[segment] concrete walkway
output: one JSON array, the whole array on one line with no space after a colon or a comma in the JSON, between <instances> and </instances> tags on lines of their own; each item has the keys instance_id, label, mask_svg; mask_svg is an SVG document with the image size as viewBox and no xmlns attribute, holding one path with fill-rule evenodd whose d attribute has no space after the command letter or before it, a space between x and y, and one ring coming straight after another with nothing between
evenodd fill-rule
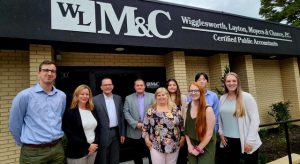
<instances>
[{"instance_id":1,"label":"concrete walkway","mask_svg":"<svg viewBox=\"0 0 300 164\"><path fill-rule=\"evenodd\" d=\"M280 158L274 161L267 163L270 164L289 164L288 156L286 156L281 158ZM298 154L293 153L291 154L292 158L292 164L300 164L300 155ZM134 164L134 161L128 161L120 163L121 164ZM149 162L148 163L148 158L143 158L143 162L144 164L148 164Z\"/></svg>"},{"instance_id":2,"label":"concrete walkway","mask_svg":"<svg viewBox=\"0 0 300 164\"><path fill-rule=\"evenodd\" d=\"M270 164L289 164L288 156L286 156L281 158L280 158L274 161L267 163ZM300 164L300 155L298 154L293 153L291 154L292 160L292 164Z\"/></svg>"}]
</instances>

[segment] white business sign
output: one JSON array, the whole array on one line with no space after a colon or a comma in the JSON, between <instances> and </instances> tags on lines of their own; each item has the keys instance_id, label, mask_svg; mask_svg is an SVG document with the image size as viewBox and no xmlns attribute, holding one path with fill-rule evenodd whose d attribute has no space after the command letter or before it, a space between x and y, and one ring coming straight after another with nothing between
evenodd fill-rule
<instances>
[{"instance_id":1,"label":"white business sign","mask_svg":"<svg viewBox=\"0 0 300 164\"><path fill-rule=\"evenodd\" d=\"M116 35L122 35L140 37L157 37L162 39L166 39L171 37L174 31L170 29L168 32L163 34L160 32L156 22L157 17L164 17L171 22L171 17L169 12L161 10L154 10L150 12L147 18L141 17L136 15L137 7L128 6L124 6L120 17L117 16L113 7L112 4L103 2L96 1L82 0L51 0L51 28L53 29L60 30L75 31L96 33L105 34L109 34L113 33ZM96 27L96 14L100 15L99 27ZM120 33L121 29L124 25L126 23L126 32ZM109 22L113 31L109 31L107 27ZM101 9L100 11L96 11L96 7Z\"/></svg>"}]
</instances>

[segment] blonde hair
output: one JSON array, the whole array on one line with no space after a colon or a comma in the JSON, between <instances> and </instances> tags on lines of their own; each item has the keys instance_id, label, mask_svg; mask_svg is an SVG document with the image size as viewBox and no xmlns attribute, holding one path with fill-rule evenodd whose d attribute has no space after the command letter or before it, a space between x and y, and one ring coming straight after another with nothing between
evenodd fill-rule
<instances>
[{"instance_id":1,"label":"blonde hair","mask_svg":"<svg viewBox=\"0 0 300 164\"><path fill-rule=\"evenodd\" d=\"M200 97L199 98L199 102L198 106L196 119L195 123L196 123L195 129L197 136L199 140L203 139L203 138L205 135L207 130L206 113L206 107L205 92L205 88L200 85L199 83L195 82L194 82L190 84L189 89L192 85L196 86L199 90Z\"/></svg>"},{"instance_id":2,"label":"blonde hair","mask_svg":"<svg viewBox=\"0 0 300 164\"><path fill-rule=\"evenodd\" d=\"M236 100L236 109L234 115L236 117L241 117L245 116L245 110L244 103L242 95L242 89L240 84L240 80L239 76L235 73L233 72L229 72L224 78L225 93L228 93L229 92L226 86L226 80L229 75L230 75L234 76L237 80L237 89L235 90Z\"/></svg>"},{"instance_id":3,"label":"blonde hair","mask_svg":"<svg viewBox=\"0 0 300 164\"><path fill-rule=\"evenodd\" d=\"M159 93L163 93L167 95L167 101L168 109L171 110L176 109L177 107L175 103L171 100L169 93L167 89L163 87L161 87L157 89L155 93L155 99L152 105L152 108L156 108L157 104L156 98Z\"/></svg>"},{"instance_id":4,"label":"blonde hair","mask_svg":"<svg viewBox=\"0 0 300 164\"><path fill-rule=\"evenodd\" d=\"M86 108L90 110L93 110L94 108L93 100L92 97L93 99L92 93L90 87L87 86L87 85L81 84L83 85L79 85L75 90L73 94L73 96L71 104L71 109L73 109L77 107L78 105L78 97L81 92L83 91L81 90L88 89L89 93L89 99L87 103L86 104Z\"/></svg>"}]
</instances>

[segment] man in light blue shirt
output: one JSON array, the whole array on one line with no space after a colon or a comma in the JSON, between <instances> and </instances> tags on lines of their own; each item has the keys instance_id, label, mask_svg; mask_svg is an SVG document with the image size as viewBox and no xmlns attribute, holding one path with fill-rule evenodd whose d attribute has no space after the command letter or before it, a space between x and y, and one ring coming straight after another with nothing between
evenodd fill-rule
<instances>
[{"instance_id":1,"label":"man in light blue shirt","mask_svg":"<svg viewBox=\"0 0 300 164\"><path fill-rule=\"evenodd\" d=\"M201 86L203 86L206 90L205 96L206 100L206 103L210 105L213 109L215 116L215 131L217 134L219 125L218 123L219 107L219 102L217 94L207 89L207 84L209 80L208 79L208 75L206 73L200 72L201 73L197 73L195 77L195 82L199 82Z\"/></svg>"},{"instance_id":2,"label":"man in light blue shirt","mask_svg":"<svg viewBox=\"0 0 300 164\"><path fill-rule=\"evenodd\" d=\"M66 94L57 89L53 85L53 83L56 78L56 67L54 62L46 60L40 64L38 73L39 81L36 85L22 91L14 98L10 112L9 124L9 128L18 146L21 146L20 163L64 163L64 153L61 140L64 134L61 127L62 123L62 118L66 104Z\"/></svg>"}]
</instances>

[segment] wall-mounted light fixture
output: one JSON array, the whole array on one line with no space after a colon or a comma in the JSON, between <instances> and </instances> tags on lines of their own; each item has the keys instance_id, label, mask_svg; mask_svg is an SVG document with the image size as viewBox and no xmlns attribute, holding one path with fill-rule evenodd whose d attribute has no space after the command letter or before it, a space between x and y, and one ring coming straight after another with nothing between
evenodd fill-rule
<instances>
[{"instance_id":1,"label":"wall-mounted light fixture","mask_svg":"<svg viewBox=\"0 0 300 164\"><path fill-rule=\"evenodd\" d=\"M62 60L62 56L60 52L61 51L56 50L55 55L55 60L60 61Z\"/></svg>"},{"instance_id":2,"label":"wall-mounted light fixture","mask_svg":"<svg viewBox=\"0 0 300 164\"><path fill-rule=\"evenodd\" d=\"M121 47L117 47L116 49L115 47L115 51L121 52L125 50L125 48Z\"/></svg>"}]
</instances>

